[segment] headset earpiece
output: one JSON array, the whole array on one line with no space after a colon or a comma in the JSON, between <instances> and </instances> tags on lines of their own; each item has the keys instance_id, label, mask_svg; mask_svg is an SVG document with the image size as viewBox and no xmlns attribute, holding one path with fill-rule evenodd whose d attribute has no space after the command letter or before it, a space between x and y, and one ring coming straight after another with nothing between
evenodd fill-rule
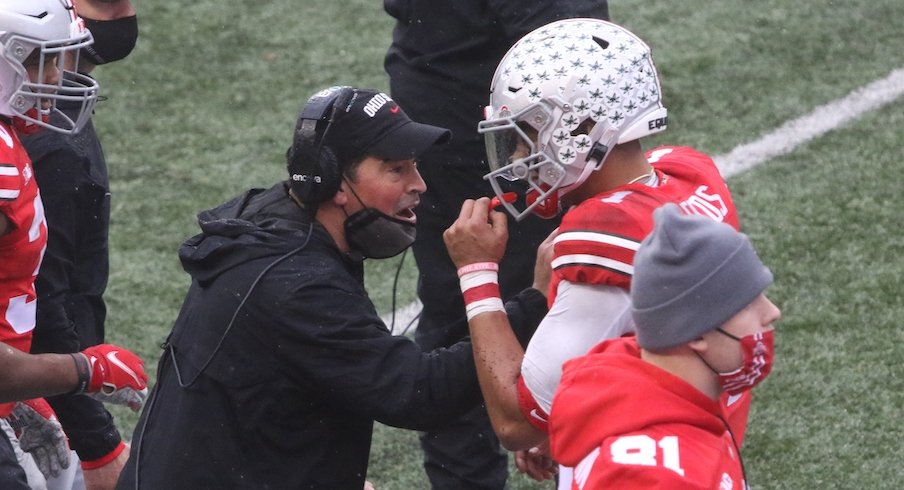
<instances>
[{"instance_id":1,"label":"headset earpiece","mask_svg":"<svg viewBox=\"0 0 904 490\"><path fill-rule=\"evenodd\" d=\"M326 92L319 93L310 98L300 112L293 137L293 143L286 155L291 187L295 196L304 203L317 203L329 200L338 192L341 181L341 170L334 151L324 142L339 109L345 107L355 92L351 87L336 87Z\"/></svg>"}]
</instances>

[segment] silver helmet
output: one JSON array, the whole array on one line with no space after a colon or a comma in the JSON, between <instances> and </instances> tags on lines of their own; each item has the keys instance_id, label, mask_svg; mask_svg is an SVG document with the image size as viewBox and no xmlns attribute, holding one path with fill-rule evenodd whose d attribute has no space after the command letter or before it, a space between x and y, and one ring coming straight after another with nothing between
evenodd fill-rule
<instances>
[{"instance_id":1,"label":"silver helmet","mask_svg":"<svg viewBox=\"0 0 904 490\"><path fill-rule=\"evenodd\" d=\"M67 66L77 66L78 51L93 42L90 32L76 13L71 0L0 0L0 114L11 117L24 128L44 127L65 133L76 133L89 119L98 95L98 84L90 77L68 70ZM59 100L80 104L80 110L73 119L56 109ZM51 124L49 114L57 111L61 122ZM33 78L29 78L29 67L33 73Z\"/></svg>"},{"instance_id":2,"label":"silver helmet","mask_svg":"<svg viewBox=\"0 0 904 490\"><path fill-rule=\"evenodd\" d=\"M579 18L557 21L536 29L519 40L507 53L498 66L491 85L490 104L485 110L485 120L479 123L478 132L485 134L490 172L485 176L501 200L504 193L499 179L524 182L527 186L524 209L518 209L514 203L503 203L509 213L519 221L532 212L544 217L551 217L558 213L560 197L582 184L594 170L600 168L613 146L666 130L668 111L662 106L660 85L649 47L637 36L620 26L603 20Z\"/></svg>"}]
</instances>

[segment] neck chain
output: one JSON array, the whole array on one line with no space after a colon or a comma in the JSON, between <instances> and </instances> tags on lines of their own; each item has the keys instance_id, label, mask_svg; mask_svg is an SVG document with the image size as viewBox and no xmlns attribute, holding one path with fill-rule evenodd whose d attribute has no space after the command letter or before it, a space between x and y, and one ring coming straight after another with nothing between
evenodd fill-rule
<instances>
[{"instance_id":1,"label":"neck chain","mask_svg":"<svg viewBox=\"0 0 904 490\"><path fill-rule=\"evenodd\" d=\"M650 172L639 176L631 180L624 185L630 185L635 183L647 181L649 179L654 175L655 171L651 170Z\"/></svg>"}]
</instances>

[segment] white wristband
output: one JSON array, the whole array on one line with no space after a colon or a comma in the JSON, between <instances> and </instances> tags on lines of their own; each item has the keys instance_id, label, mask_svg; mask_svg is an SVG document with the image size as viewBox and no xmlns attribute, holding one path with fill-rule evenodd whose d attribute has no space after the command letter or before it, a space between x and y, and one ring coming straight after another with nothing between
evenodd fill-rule
<instances>
[{"instance_id":1,"label":"white wristband","mask_svg":"<svg viewBox=\"0 0 904 490\"><path fill-rule=\"evenodd\" d=\"M483 269L465 273L460 276L460 284L466 307L466 314L469 321L479 314L495 311L505 311L500 295L498 284L498 273L494 270Z\"/></svg>"},{"instance_id":2,"label":"white wristband","mask_svg":"<svg viewBox=\"0 0 904 490\"><path fill-rule=\"evenodd\" d=\"M487 299L470 303L466 307L466 314L469 321L478 315L483 313L500 311L505 312L504 306L501 298L487 298Z\"/></svg>"}]
</instances>

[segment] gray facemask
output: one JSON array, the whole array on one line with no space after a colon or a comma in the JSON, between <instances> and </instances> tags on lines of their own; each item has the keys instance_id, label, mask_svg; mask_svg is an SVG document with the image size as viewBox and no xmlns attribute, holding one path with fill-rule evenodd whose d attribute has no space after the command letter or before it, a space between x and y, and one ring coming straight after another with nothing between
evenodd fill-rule
<instances>
[{"instance_id":1,"label":"gray facemask","mask_svg":"<svg viewBox=\"0 0 904 490\"><path fill-rule=\"evenodd\" d=\"M401 253L414 243L416 235L416 229L414 224L410 222L391 217L373 208L366 208L349 216L344 223L345 235L350 247L359 252L366 258L380 259L392 257Z\"/></svg>"}]
</instances>

